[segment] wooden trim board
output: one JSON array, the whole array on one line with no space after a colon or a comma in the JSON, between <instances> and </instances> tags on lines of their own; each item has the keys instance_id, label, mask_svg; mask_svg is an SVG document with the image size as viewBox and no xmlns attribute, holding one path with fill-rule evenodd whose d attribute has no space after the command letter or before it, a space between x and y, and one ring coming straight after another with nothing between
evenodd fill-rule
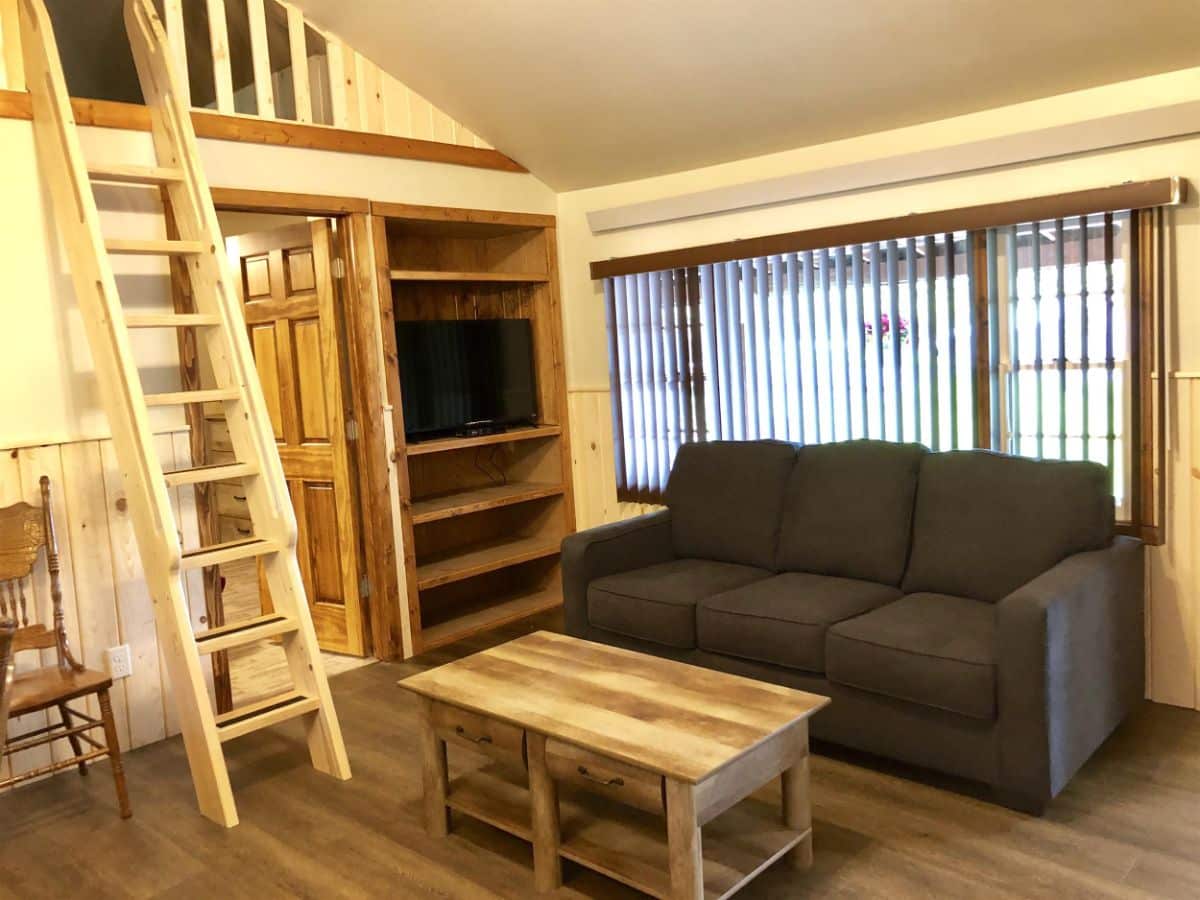
<instances>
[{"instance_id":1,"label":"wooden trim board","mask_svg":"<svg viewBox=\"0 0 1200 900\"><path fill-rule=\"evenodd\" d=\"M366 133L307 123L262 119L252 116L223 114L204 110L192 110L192 119L196 134L200 138L312 149L441 163L527 174L527 169L499 151L389 135ZM109 101L71 98L73 114L77 125L143 131L150 131L150 115L145 106ZM0 118L33 119L29 94L22 91L0 90Z\"/></svg>"}]
</instances>

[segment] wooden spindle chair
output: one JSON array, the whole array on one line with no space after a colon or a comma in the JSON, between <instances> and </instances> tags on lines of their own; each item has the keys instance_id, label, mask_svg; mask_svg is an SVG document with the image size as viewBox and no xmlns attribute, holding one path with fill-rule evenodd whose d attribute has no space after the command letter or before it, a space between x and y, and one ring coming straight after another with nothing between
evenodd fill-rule
<instances>
[{"instance_id":1,"label":"wooden spindle chair","mask_svg":"<svg viewBox=\"0 0 1200 900\"><path fill-rule=\"evenodd\" d=\"M0 715L0 758L66 739L73 757L0 779L0 789L77 765L81 775L87 775L89 762L109 756L122 818L129 818L131 812L109 692L113 682L108 674L89 670L74 659L66 633L60 582L60 562L51 510L49 478L40 478L41 508L22 502L0 510L0 619L12 619L16 627L12 635L12 656L25 651L55 650L57 663L14 675L0 702L7 705L10 718L56 708L62 721L5 739L6 719ZM30 624L29 609L34 566L44 546L52 606L52 628L40 623ZM68 706L69 702L96 695L101 716L100 720ZM99 728L103 733L103 743L90 734Z\"/></svg>"}]
</instances>

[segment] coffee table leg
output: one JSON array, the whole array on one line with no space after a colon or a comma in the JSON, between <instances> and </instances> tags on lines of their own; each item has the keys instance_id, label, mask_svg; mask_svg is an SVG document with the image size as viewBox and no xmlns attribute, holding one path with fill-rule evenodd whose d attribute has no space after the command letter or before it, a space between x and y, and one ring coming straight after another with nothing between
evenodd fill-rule
<instances>
[{"instance_id":1,"label":"coffee table leg","mask_svg":"<svg viewBox=\"0 0 1200 900\"><path fill-rule=\"evenodd\" d=\"M542 735L531 731L527 735L529 781L531 794L535 885L539 892L553 891L562 885L562 872L560 852L560 825L557 786L547 767L545 749L546 738Z\"/></svg>"},{"instance_id":2,"label":"coffee table leg","mask_svg":"<svg viewBox=\"0 0 1200 900\"><path fill-rule=\"evenodd\" d=\"M672 779L666 779L666 811L668 839L669 867L673 900L704 900L703 880L702 843L701 830L696 819L694 785Z\"/></svg>"},{"instance_id":3,"label":"coffee table leg","mask_svg":"<svg viewBox=\"0 0 1200 900\"><path fill-rule=\"evenodd\" d=\"M432 716L432 701L422 696L419 700L419 716L423 765L424 810L426 831L432 836L445 837L449 831L449 811L447 807L448 783L446 745L435 733Z\"/></svg>"},{"instance_id":4,"label":"coffee table leg","mask_svg":"<svg viewBox=\"0 0 1200 900\"><path fill-rule=\"evenodd\" d=\"M813 859L809 761L807 728L806 723L799 735L802 745L802 752L797 762L782 773L782 802L784 823L790 828L805 833L804 838L788 853L788 859L794 868L807 869L812 866Z\"/></svg>"}]
</instances>

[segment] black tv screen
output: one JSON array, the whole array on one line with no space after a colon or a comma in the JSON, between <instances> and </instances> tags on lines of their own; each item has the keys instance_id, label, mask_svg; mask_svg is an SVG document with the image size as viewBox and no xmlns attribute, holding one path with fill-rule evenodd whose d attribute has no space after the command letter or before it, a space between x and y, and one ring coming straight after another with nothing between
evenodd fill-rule
<instances>
[{"instance_id":1,"label":"black tv screen","mask_svg":"<svg viewBox=\"0 0 1200 900\"><path fill-rule=\"evenodd\" d=\"M534 423L537 416L537 399L530 319L478 319L439 321L398 321L396 326L403 413L407 438L429 437L468 430Z\"/></svg>"}]
</instances>

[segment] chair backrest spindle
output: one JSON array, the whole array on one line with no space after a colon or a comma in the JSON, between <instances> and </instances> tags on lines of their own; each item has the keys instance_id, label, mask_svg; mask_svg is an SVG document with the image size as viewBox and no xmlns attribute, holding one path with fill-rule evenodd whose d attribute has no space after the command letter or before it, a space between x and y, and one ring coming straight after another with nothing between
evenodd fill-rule
<instances>
[{"instance_id":1,"label":"chair backrest spindle","mask_svg":"<svg viewBox=\"0 0 1200 900\"><path fill-rule=\"evenodd\" d=\"M42 504L38 507L22 501L0 510L0 618L11 618L16 626L12 641L14 654L26 650L56 649L59 669L81 670L82 666L72 656L66 632L61 590L60 564L50 498L50 483L47 476L42 476L39 481ZM32 590L32 577L39 554L44 547L51 598L52 627L36 621L31 624L25 582L29 579ZM7 599L3 597L5 584L7 588Z\"/></svg>"},{"instance_id":2,"label":"chair backrest spindle","mask_svg":"<svg viewBox=\"0 0 1200 900\"><path fill-rule=\"evenodd\" d=\"M0 747L4 744L14 669L13 661L14 653L13 645L16 626L15 622L0 617Z\"/></svg>"}]
</instances>

